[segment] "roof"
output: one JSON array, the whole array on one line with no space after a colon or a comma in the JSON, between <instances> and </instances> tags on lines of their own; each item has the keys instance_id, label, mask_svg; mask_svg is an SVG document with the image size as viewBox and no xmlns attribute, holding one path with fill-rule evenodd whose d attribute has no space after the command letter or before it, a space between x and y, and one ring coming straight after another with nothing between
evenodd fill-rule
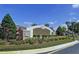
<instances>
[{"instance_id":1,"label":"roof","mask_svg":"<svg viewBox=\"0 0 79 59\"><path fill-rule=\"evenodd\" d=\"M49 27L42 25L37 25L35 26L34 26L27 28L27 30L31 30L37 28L47 29L51 31L52 32L54 31Z\"/></svg>"}]
</instances>

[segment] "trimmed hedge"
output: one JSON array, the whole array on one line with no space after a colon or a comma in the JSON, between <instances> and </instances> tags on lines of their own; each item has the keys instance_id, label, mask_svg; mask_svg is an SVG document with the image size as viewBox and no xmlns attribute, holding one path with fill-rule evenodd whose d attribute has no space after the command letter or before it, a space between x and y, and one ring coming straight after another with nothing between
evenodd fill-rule
<instances>
[{"instance_id":1,"label":"trimmed hedge","mask_svg":"<svg viewBox=\"0 0 79 59\"><path fill-rule=\"evenodd\" d=\"M0 45L6 45L6 41L0 41Z\"/></svg>"},{"instance_id":2,"label":"trimmed hedge","mask_svg":"<svg viewBox=\"0 0 79 59\"><path fill-rule=\"evenodd\" d=\"M41 39L40 38L36 39L38 38L29 38L25 40L18 41L14 40L15 41L11 40L10 42L4 42L6 41L1 42L0 40L1 45L0 43L0 51L6 51L19 50L23 50L32 49L43 48L57 45L62 44L73 41L75 41L71 38L69 38L65 36L56 36L58 37L53 37ZM5 45L5 43L6 43L6 44ZM7 43L8 43L8 44L7 45Z\"/></svg>"},{"instance_id":3,"label":"trimmed hedge","mask_svg":"<svg viewBox=\"0 0 79 59\"><path fill-rule=\"evenodd\" d=\"M32 49L43 48L53 46L60 44L67 43L67 42L71 42L73 40L71 39L69 40L65 40L67 41L62 40L60 41L56 41L52 42L52 41L46 43L38 44L34 45L36 44L29 45L31 44L28 45L26 44L16 45L4 45L6 46L0 45L0 51L7 51L20 50L25 50Z\"/></svg>"}]
</instances>

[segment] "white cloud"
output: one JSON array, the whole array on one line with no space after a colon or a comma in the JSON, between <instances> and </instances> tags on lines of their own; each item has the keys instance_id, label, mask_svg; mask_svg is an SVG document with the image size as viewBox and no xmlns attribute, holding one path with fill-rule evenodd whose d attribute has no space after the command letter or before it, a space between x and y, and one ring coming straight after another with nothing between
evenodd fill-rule
<instances>
[{"instance_id":1,"label":"white cloud","mask_svg":"<svg viewBox=\"0 0 79 59\"><path fill-rule=\"evenodd\" d=\"M67 29L67 25L66 24L62 24L61 27L66 27Z\"/></svg>"},{"instance_id":2,"label":"white cloud","mask_svg":"<svg viewBox=\"0 0 79 59\"><path fill-rule=\"evenodd\" d=\"M79 4L74 4L73 3L72 8L79 8Z\"/></svg>"},{"instance_id":3,"label":"white cloud","mask_svg":"<svg viewBox=\"0 0 79 59\"><path fill-rule=\"evenodd\" d=\"M24 24L28 24L29 25L33 23L31 22L24 22Z\"/></svg>"},{"instance_id":4,"label":"white cloud","mask_svg":"<svg viewBox=\"0 0 79 59\"><path fill-rule=\"evenodd\" d=\"M67 25L65 24L60 25L63 27L67 27Z\"/></svg>"},{"instance_id":5,"label":"white cloud","mask_svg":"<svg viewBox=\"0 0 79 59\"><path fill-rule=\"evenodd\" d=\"M79 22L79 20L76 21Z\"/></svg>"},{"instance_id":6,"label":"white cloud","mask_svg":"<svg viewBox=\"0 0 79 59\"><path fill-rule=\"evenodd\" d=\"M50 24L54 24L58 21L53 21L55 22L47 22Z\"/></svg>"},{"instance_id":7,"label":"white cloud","mask_svg":"<svg viewBox=\"0 0 79 59\"><path fill-rule=\"evenodd\" d=\"M57 25L56 27L54 27L55 32L56 31L58 27Z\"/></svg>"},{"instance_id":8,"label":"white cloud","mask_svg":"<svg viewBox=\"0 0 79 59\"><path fill-rule=\"evenodd\" d=\"M72 16L76 14L77 13L72 12L68 14Z\"/></svg>"},{"instance_id":9,"label":"white cloud","mask_svg":"<svg viewBox=\"0 0 79 59\"><path fill-rule=\"evenodd\" d=\"M47 22L50 24L54 24L54 22Z\"/></svg>"},{"instance_id":10,"label":"white cloud","mask_svg":"<svg viewBox=\"0 0 79 59\"><path fill-rule=\"evenodd\" d=\"M28 27L32 25L34 23L30 22L24 22L24 26Z\"/></svg>"},{"instance_id":11,"label":"white cloud","mask_svg":"<svg viewBox=\"0 0 79 59\"><path fill-rule=\"evenodd\" d=\"M76 20L78 18L75 17L71 18Z\"/></svg>"},{"instance_id":12,"label":"white cloud","mask_svg":"<svg viewBox=\"0 0 79 59\"><path fill-rule=\"evenodd\" d=\"M77 20L77 18L75 17L73 17L69 19L66 21L73 22Z\"/></svg>"}]
</instances>

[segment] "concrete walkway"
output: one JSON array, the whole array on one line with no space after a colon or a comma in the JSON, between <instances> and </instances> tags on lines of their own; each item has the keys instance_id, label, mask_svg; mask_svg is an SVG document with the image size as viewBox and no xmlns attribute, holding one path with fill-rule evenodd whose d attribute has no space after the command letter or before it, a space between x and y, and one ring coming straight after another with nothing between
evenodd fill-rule
<instances>
[{"instance_id":1,"label":"concrete walkway","mask_svg":"<svg viewBox=\"0 0 79 59\"><path fill-rule=\"evenodd\" d=\"M40 54L49 53L47 52L51 53L51 50L53 54L55 52L61 50L74 45L79 43L79 41L75 40L77 41L75 41L68 43L55 46L44 48L38 49L26 50L14 51L9 51L5 52L7 51L3 52L0 52L2 54L37 54L42 53Z\"/></svg>"}]
</instances>

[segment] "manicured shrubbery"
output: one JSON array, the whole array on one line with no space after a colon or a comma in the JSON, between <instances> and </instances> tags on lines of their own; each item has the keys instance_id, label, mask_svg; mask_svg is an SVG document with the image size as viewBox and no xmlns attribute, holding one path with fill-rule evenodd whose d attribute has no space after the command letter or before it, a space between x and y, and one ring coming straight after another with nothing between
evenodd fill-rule
<instances>
[{"instance_id":1,"label":"manicured shrubbery","mask_svg":"<svg viewBox=\"0 0 79 59\"><path fill-rule=\"evenodd\" d=\"M70 40L68 37L64 36L59 36L55 37L45 38L44 39L40 38L29 38L25 40L15 41L17 40L12 40L8 42L4 41L0 41L0 51L4 51L17 50L23 50L32 49L43 48L57 45L62 44L69 42L74 41L71 37ZM6 46L6 44L7 44L7 45Z\"/></svg>"},{"instance_id":2,"label":"manicured shrubbery","mask_svg":"<svg viewBox=\"0 0 79 59\"><path fill-rule=\"evenodd\" d=\"M67 42L71 42L73 40L71 39L69 40L67 40L63 41L65 40L59 41L52 41L54 42L51 41L46 43L36 44L38 45L33 44L29 45L31 44L28 45L26 44L16 45L10 45L0 46L0 51L6 51L19 50L23 50L32 49L43 48L53 46L60 44L67 43Z\"/></svg>"},{"instance_id":3,"label":"manicured shrubbery","mask_svg":"<svg viewBox=\"0 0 79 59\"><path fill-rule=\"evenodd\" d=\"M10 41L10 44L13 45L13 44L18 45L25 44L25 41L21 40L21 41L12 40L14 41Z\"/></svg>"},{"instance_id":4,"label":"manicured shrubbery","mask_svg":"<svg viewBox=\"0 0 79 59\"><path fill-rule=\"evenodd\" d=\"M7 42L5 41L0 40L0 45L6 45Z\"/></svg>"}]
</instances>

